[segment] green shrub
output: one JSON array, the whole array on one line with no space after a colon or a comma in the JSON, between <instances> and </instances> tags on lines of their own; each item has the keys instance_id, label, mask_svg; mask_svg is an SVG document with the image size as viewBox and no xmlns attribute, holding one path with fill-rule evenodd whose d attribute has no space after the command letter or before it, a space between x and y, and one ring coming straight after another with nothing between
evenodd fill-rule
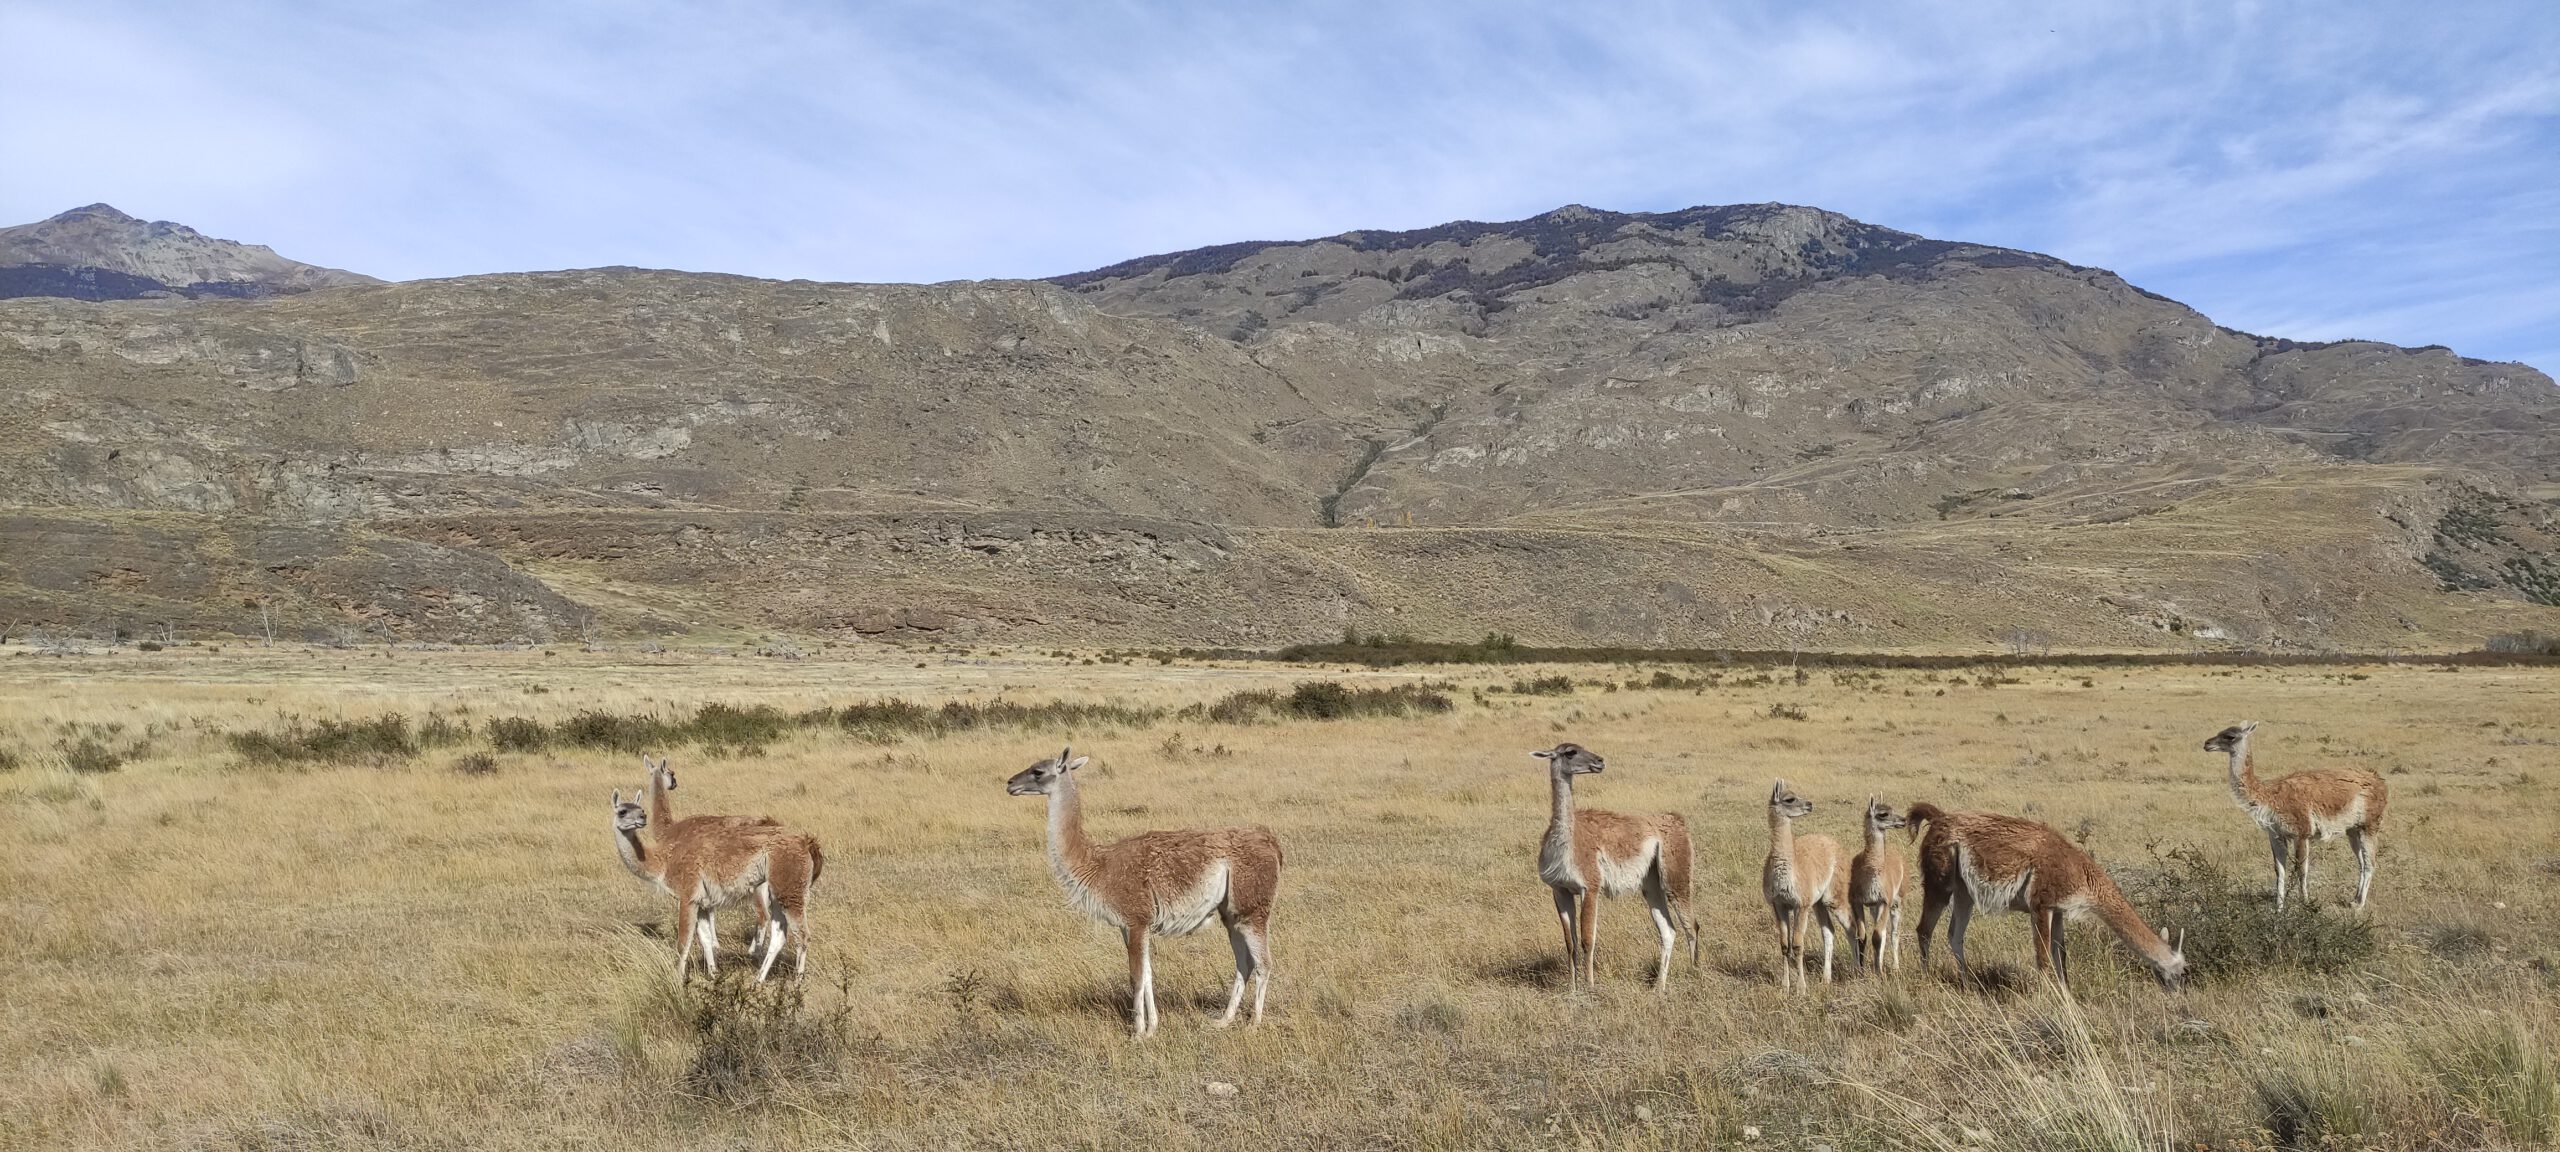
<instances>
[{"instance_id":1,"label":"green shrub","mask_svg":"<svg viewBox=\"0 0 2560 1152\"><path fill-rule=\"evenodd\" d=\"M1530 679L1513 681L1508 688L1509 693L1519 695L1550 696L1571 695L1576 687L1570 677L1560 674Z\"/></svg>"},{"instance_id":2,"label":"green shrub","mask_svg":"<svg viewBox=\"0 0 2560 1152\"><path fill-rule=\"evenodd\" d=\"M1286 696L1267 690L1242 690L1205 705L1195 704L1177 714L1184 718L1226 723L1252 723L1266 717L1285 719L1332 720L1359 717L1400 717L1416 714L1438 714L1452 711L1455 705L1439 684L1402 684L1379 688L1351 688L1334 681L1309 681L1297 683Z\"/></svg>"},{"instance_id":3,"label":"green shrub","mask_svg":"<svg viewBox=\"0 0 2560 1152\"><path fill-rule=\"evenodd\" d=\"M2276 967L2325 973L2341 971L2374 958L2379 945L2371 921L2306 900L2291 900L2279 913L2270 890L2254 877L2239 880L2191 844L2160 851L2155 847L2153 865L2127 873L2128 892L2149 923L2164 929L2183 929L2191 977L2212 980Z\"/></svg>"},{"instance_id":4,"label":"green shrub","mask_svg":"<svg viewBox=\"0 0 2560 1152\"><path fill-rule=\"evenodd\" d=\"M538 721L520 717L503 717L490 719L486 726L486 733L492 746L501 751L530 752L547 746L550 734L548 729Z\"/></svg>"},{"instance_id":5,"label":"green shrub","mask_svg":"<svg viewBox=\"0 0 2560 1152\"><path fill-rule=\"evenodd\" d=\"M857 1049L849 1006L841 1001L830 1011L813 1010L806 1004L803 981L795 979L752 984L741 975L716 981L696 991L686 1023L692 1052L681 1079L688 1094L726 1105L753 1105L787 1088L803 1090L832 1083Z\"/></svg>"},{"instance_id":6,"label":"green shrub","mask_svg":"<svg viewBox=\"0 0 2560 1152\"><path fill-rule=\"evenodd\" d=\"M382 763L414 757L420 749L405 717L397 713L359 720L324 719L308 726L298 717L289 718L283 727L274 731L253 730L229 733L226 739L232 749L250 763L269 765L312 763Z\"/></svg>"},{"instance_id":7,"label":"green shrub","mask_svg":"<svg viewBox=\"0 0 2560 1152\"><path fill-rule=\"evenodd\" d=\"M112 747L94 736L84 736L77 741L66 741L59 745L65 765L73 773L94 774L114 771L127 761L128 754Z\"/></svg>"}]
</instances>

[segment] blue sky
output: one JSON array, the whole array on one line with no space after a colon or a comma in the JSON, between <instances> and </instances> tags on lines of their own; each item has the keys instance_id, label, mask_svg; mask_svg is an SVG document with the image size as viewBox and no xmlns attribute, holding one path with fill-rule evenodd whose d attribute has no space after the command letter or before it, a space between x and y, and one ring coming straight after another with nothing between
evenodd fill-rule
<instances>
[{"instance_id":1,"label":"blue sky","mask_svg":"<svg viewBox=\"0 0 2560 1152\"><path fill-rule=\"evenodd\" d=\"M2299 338L2371 337L2560 369L2560 2L2506 3L1731 3L885 4L0 2L0 223L30 220L94 200L391 279L617 263L847 281L1049 275L1199 244L1521 217L1571 202L1627 211L1770 200L1812 204L1922 234L2028 248L2115 270L2238 328Z\"/></svg>"}]
</instances>

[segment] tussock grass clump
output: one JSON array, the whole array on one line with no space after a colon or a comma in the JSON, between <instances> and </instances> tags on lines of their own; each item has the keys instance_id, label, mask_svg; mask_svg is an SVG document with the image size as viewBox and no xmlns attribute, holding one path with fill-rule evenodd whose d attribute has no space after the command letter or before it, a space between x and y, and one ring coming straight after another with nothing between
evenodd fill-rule
<instances>
[{"instance_id":1,"label":"tussock grass clump","mask_svg":"<svg viewBox=\"0 0 2560 1152\"><path fill-rule=\"evenodd\" d=\"M319 763L381 763L413 757L421 748L405 716L394 713L364 719L346 720L327 718L308 724L299 716L288 717L280 729L231 732L225 737L230 748L252 764L271 766Z\"/></svg>"},{"instance_id":2,"label":"tussock grass clump","mask_svg":"<svg viewBox=\"0 0 2560 1152\"><path fill-rule=\"evenodd\" d=\"M2492 1122L2513 1144L2522 1147L2560 1147L2560 1065L2549 1037L2536 1035L2521 1023L2511 1020L2500 1026L2471 1030L2432 1053L2430 1063L2447 1092L2462 1104L2464 1113Z\"/></svg>"},{"instance_id":3,"label":"tussock grass clump","mask_svg":"<svg viewBox=\"0 0 2560 1152\"><path fill-rule=\"evenodd\" d=\"M2276 909L2271 892L2253 877L2242 881L2191 844L2156 851L2153 865L2130 873L2129 894L2151 923L2184 929L2191 976L2208 980L2233 978L2273 968L2337 973L2374 959L2379 943L2370 920L2307 900L2289 901L2281 913Z\"/></svg>"},{"instance_id":4,"label":"tussock grass clump","mask_svg":"<svg viewBox=\"0 0 2560 1152\"><path fill-rule=\"evenodd\" d=\"M18 771L23 765L19 754L11 749L0 746L0 773Z\"/></svg>"},{"instance_id":5,"label":"tussock grass clump","mask_svg":"<svg viewBox=\"0 0 2560 1152\"><path fill-rule=\"evenodd\" d=\"M1875 1102L1895 1146L1952 1151L1981 1147L2165 1152L2178 1147L2172 1093L2125 1052L2107 1050L2070 996L2049 988L2040 993L2039 1010L2022 1024L1991 1005L1971 1005L1949 1015L1944 1029L1916 1042L1930 1051L1931 1063L1945 1071L1954 1090L1936 1093L1943 1106L1860 1080L1834 1080Z\"/></svg>"},{"instance_id":6,"label":"tussock grass clump","mask_svg":"<svg viewBox=\"0 0 2560 1152\"><path fill-rule=\"evenodd\" d=\"M2309 1057L2265 1062L2253 1078L2252 1089L2263 1116L2261 1133L2277 1148L2294 1149L2365 1146L2384 1129L2372 1090L2334 1061Z\"/></svg>"},{"instance_id":7,"label":"tussock grass clump","mask_svg":"<svg viewBox=\"0 0 2560 1152\"><path fill-rule=\"evenodd\" d=\"M458 757L453 764L454 770L464 775L487 776L496 774L499 766L494 755L486 751L473 751Z\"/></svg>"}]
</instances>

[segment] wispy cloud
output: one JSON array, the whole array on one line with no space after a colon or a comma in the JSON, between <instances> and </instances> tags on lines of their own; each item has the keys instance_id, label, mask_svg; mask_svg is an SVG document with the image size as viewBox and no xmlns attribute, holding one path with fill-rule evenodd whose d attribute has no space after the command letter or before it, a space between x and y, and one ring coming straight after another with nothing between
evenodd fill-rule
<instances>
[{"instance_id":1,"label":"wispy cloud","mask_svg":"<svg viewBox=\"0 0 2560 1152\"><path fill-rule=\"evenodd\" d=\"M910 280L1052 274L1188 245L1526 215L1572 201L1631 210L1762 199L1817 204L1911 231L2025 247L2116 270L2237 326L2308 338L2360 335L2559 365L2560 9L2546 3L2041 3L1946 0L1895 5L1462 3L813 5L779 3L297 5L0 1L0 156L0 220L29 219L100 198L319 261L398 278L615 262L833 279Z\"/></svg>"}]
</instances>

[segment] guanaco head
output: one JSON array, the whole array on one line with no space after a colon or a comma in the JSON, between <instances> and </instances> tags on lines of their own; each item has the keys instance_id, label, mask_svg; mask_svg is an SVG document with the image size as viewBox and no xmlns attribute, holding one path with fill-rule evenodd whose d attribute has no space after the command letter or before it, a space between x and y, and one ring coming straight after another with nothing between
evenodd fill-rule
<instances>
[{"instance_id":1,"label":"guanaco head","mask_svg":"<svg viewBox=\"0 0 2560 1152\"><path fill-rule=\"evenodd\" d=\"M643 753L644 766L659 785L666 791L676 790L678 786L676 779L669 766L667 757L661 756L654 759Z\"/></svg>"},{"instance_id":2,"label":"guanaco head","mask_svg":"<svg viewBox=\"0 0 2560 1152\"><path fill-rule=\"evenodd\" d=\"M1531 756L1549 761L1551 774L1568 776L1603 772L1605 765L1605 758L1577 744L1566 742L1549 749L1532 751Z\"/></svg>"},{"instance_id":3,"label":"guanaco head","mask_svg":"<svg viewBox=\"0 0 2560 1152\"><path fill-rule=\"evenodd\" d=\"M2225 729L2204 743L2203 750L2210 752L2231 752L2242 748L2259 722L2252 720Z\"/></svg>"},{"instance_id":4,"label":"guanaco head","mask_svg":"<svg viewBox=\"0 0 2560 1152\"><path fill-rule=\"evenodd\" d=\"M648 819L646 811L638 802L637 794L630 800L625 799L617 788L612 795L612 808L615 827L618 833L633 833L647 825Z\"/></svg>"},{"instance_id":5,"label":"guanaco head","mask_svg":"<svg viewBox=\"0 0 2560 1152\"><path fill-rule=\"evenodd\" d=\"M1040 761L1012 776L1006 783L1006 793L1017 796L1049 794L1068 774L1084 766L1090 758L1073 756L1070 748L1063 748L1058 757Z\"/></svg>"},{"instance_id":6,"label":"guanaco head","mask_svg":"<svg viewBox=\"0 0 2560 1152\"><path fill-rule=\"evenodd\" d=\"M1877 797L1871 796L1866 809L1866 829L1869 833L1879 835L1888 830L1905 827L1909 823L1907 818L1897 813Z\"/></svg>"},{"instance_id":7,"label":"guanaco head","mask_svg":"<svg viewBox=\"0 0 2560 1152\"><path fill-rule=\"evenodd\" d=\"M1815 807L1813 803L1794 793L1781 778L1773 782L1773 788L1769 802L1772 811L1789 819L1801 818L1812 813Z\"/></svg>"},{"instance_id":8,"label":"guanaco head","mask_svg":"<svg viewBox=\"0 0 2560 1152\"><path fill-rule=\"evenodd\" d=\"M2171 991L2178 991L2188 970L2188 962L2183 951L2184 930L2180 928L2173 932L2168 958L2156 966L2156 973L2163 987Z\"/></svg>"}]
</instances>

